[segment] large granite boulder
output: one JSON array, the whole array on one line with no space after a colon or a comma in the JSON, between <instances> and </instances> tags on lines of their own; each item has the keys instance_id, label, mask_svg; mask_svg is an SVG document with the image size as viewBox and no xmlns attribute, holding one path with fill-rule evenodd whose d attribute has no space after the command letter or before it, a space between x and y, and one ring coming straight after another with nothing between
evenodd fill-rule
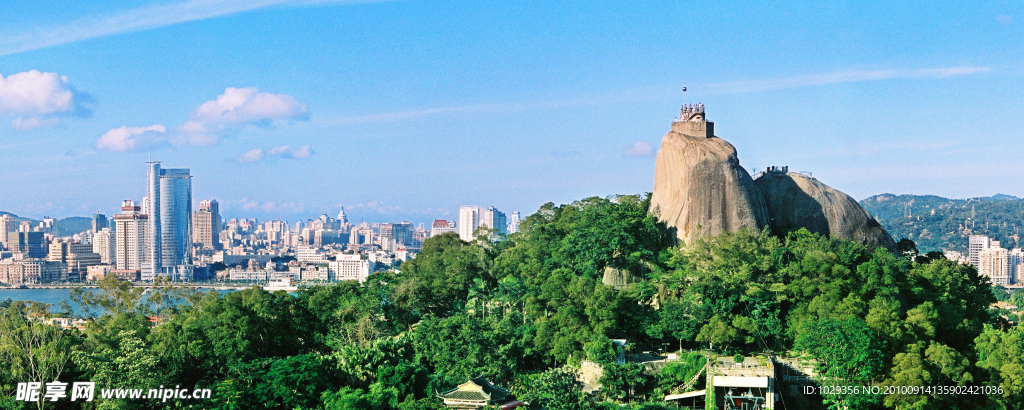
<instances>
[{"instance_id":1,"label":"large granite boulder","mask_svg":"<svg viewBox=\"0 0 1024 410\"><path fill-rule=\"evenodd\" d=\"M899 254L892 238L879 223L852 198L848 195L824 184L812 177L800 174L776 171L771 171L764 174L754 181L764 199L770 219L770 227L776 235L781 235L791 230L803 227L813 232L862 244L872 248L882 247Z\"/></svg>"},{"instance_id":2,"label":"large granite boulder","mask_svg":"<svg viewBox=\"0 0 1024 410\"><path fill-rule=\"evenodd\" d=\"M673 123L672 128L664 137L657 155L655 181L650 212L655 214L670 227L676 229L676 236L681 243L689 244L703 236L715 236L724 232L732 232L745 228L759 230L768 224L768 218L765 205L749 174L739 165L736 150L732 145L714 135L714 123L705 121L702 107L698 109L684 109L679 120Z\"/></svg>"}]
</instances>

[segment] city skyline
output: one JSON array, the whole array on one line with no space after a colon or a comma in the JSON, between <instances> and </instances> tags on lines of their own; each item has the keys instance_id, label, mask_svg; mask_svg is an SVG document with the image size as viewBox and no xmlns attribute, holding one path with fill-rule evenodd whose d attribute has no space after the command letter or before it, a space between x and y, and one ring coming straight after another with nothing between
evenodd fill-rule
<instances>
[{"instance_id":1,"label":"city skyline","mask_svg":"<svg viewBox=\"0 0 1024 410\"><path fill-rule=\"evenodd\" d=\"M354 221L455 220L462 204L482 204L530 215L546 202L565 203L588 197L649 192L653 186L654 154L680 103L703 102L718 134L738 148L742 167L753 171L777 164L812 173L859 200L880 193L930 194L958 198L1006 194L1024 197L1024 188L1006 182L1022 175L1017 166L1024 120L1019 103L1024 56L1017 45L1024 23L1021 5L979 5L966 9L954 3L875 5L733 5L656 3L632 5L570 3L505 5L408 2L222 1L105 2L50 10L28 1L13 1L0 23L0 150L9 167L0 190L0 210L31 218L116 214L120 201L146 196L137 176L149 159L192 170L194 199L218 199L223 216L300 221L345 209Z\"/></svg>"}]
</instances>

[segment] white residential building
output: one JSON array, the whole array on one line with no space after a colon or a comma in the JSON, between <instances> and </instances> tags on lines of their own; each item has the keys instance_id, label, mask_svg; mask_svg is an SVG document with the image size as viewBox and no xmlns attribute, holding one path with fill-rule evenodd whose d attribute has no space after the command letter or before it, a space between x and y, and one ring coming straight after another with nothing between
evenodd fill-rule
<instances>
[{"instance_id":1,"label":"white residential building","mask_svg":"<svg viewBox=\"0 0 1024 410\"><path fill-rule=\"evenodd\" d=\"M985 276L989 277L992 284L1006 285L1010 284L1010 273L1008 255L1008 251L997 244L981 251L977 254L978 264L977 266L979 275Z\"/></svg>"},{"instance_id":2,"label":"white residential building","mask_svg":"<svg viewBox=\"0 0 1024 410\"><path fill-rule=\"evenodd\" d=\"M298 245L296 252L296 260L302 263L324 263L328 261L325 255L321 253L318 248L308 245Z\"/></svg>"},{"instance_id":3,"label":"white residential building","mask_svg":"<svg viewBox=\"0 0 1024 410\"><path fill-rule=\"evenodd\" d=\"M498 234L507 234L507 226L505 214L493 207L485 208L474 205L465 205L460 207L458 226L459 238L468 242L474 239L474 234L478 228L485 227L498 230Z\"/></svg>"},{"instance_id":4,"label":"white residential building","mask_svg":"<svg viewBox=\"0 0 1024 410\"><path fill-rule=\"evenodd\" d=\"M139 271L143 270L146 253L149 223L148 216L141 213L140 207L135 205L133 201L125 200L122 207L122 214L113 217L116 227L115 238L115 265L117 270L130 271Z\"/></svg>"},{"instance_id":5,"label":"white residential building","mask_svg":"<svg viewBox=\"0 0 1024 410\"><path fill-rule=\"evenodd\" d=\"M969 246L968 259L970 264L977 267L979 262L978 259L978 253L985 249L989 248L992 245L991 240L988 236L982 235L969 235Z\"/></svg>"},{"instance_id":6,"label":"white residential building","mask_svg":"<svg viewBox=\"0 0 1024 410\"><path fill-rule=\"evenodd\" d=\"M512 213L507 225L507 232L510 234L518 232L521 221L520 220L520 214L518 211L512 212Z\"/></svg>"},{"instance_id":7,"label":"white residential building","mask_svg":"<svg viewBox=\"0 0 1024 410\"><path fill-rule=\"evenodd\" d=\"M357 254L338 254L335 261L330 261L328 265L335 280L357 280L362 284L374 270L374 263Z\"/></svg>"},{"instance_id":8,"label":"white residential building","mask_svg":"<svg viewBox=\"0 0 1024 410\"><path fill-rule=\"evenodd\" d=\"M102 228L100 231L96 232L92 235L92 251L100 256L102 264L112 264L115 258L116 252L115 241L115 237L109 228Z\"/></svg>"},{"instance_id":9,"label":"white residential building","mask_svg":"<svg viewBox=\"0 0 1024 410\"><path fill-rule=\"evenodd\" d=\"M431 237L439 235L450 232L458 232L457 230L455 221L449 221L442 219L437 219L433 221L430 234Z\"/></svg>"},{"instance_id":10,"label":"white residential building","mask_svg":"<svg viewBox=\"0 0 1024 410\"><path fill-rule=\"evenodd\" d=\"M1018 283L1022 274L1024 274L1024 249L1016 248L1008 252L1008 261L1010 273L1009 281L1014 284Z\"/></svg>"}]
</instances>

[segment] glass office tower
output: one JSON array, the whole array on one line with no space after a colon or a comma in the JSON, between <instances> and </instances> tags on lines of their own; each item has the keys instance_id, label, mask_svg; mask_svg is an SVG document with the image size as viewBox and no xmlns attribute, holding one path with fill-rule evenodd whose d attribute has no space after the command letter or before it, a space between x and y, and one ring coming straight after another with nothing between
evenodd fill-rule
<instances>
[{"instance_id":1,"label":"glass office tower","mask_svg":"<svg viewBox=\"0 0 1024 410\"><path fill-rule=\"evenodd\" d=\"M162 276L177 280L191 280L192 263L191 178L189 169L162 169L159 162L149 162L147 197L150 228L149 232L150 238L146 255L148 269L143 269L142 280L153 280L157 276Z\"/></svg>"}]
</instances>

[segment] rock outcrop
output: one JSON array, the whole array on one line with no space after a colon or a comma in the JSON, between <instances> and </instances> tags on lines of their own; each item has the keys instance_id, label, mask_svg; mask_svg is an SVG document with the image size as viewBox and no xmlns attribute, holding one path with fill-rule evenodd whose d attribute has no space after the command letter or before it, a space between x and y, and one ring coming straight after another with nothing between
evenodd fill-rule
<instances>
[{"instance_id":1,"label":"rock outcrop","mask_svg":"<svg viewBox=\"0 0 1024 410\"><path fill-rule=\"evenodd\" d=\"M684 108L679 120L672 124L672 129L664 137L656 159L655 183L650 210L669 226L676 229L676 235L680 242L688 244L703 236L713 236L746 228L758 230L767 225L768 219L765 204L751 177L739 164L735 148L727 142L714 136L714 123L705 121L702 107Z\"/></svg>"},{"instance_id":2,"label":"rock outcrop","mask_svg":"<svg viewBox=\"0 0 1024 410\"><path fill-rule=\"evenodd\" d=\"M759 230L768 225L777 236L801 227L816 233L863 244L871 248L882 247L898 253L895 243L886 230L851 197L808 176L786 172L785 168L771 169L755 181L739 164L736 149L730 144L714 135L714 123L705 120L703 105L684 106L679 119L673 122L671 131L664 137L656 159L655 182L650 211L675 230L680 243L690 244L699 238L747 228ZM628 282L625 274L606 272L606 279L617 284Z\"/></svg>"},{"instance_id":3,"label":"rock outcrop","mask_svg":"<svg viewBox=\"0 0 1024 410\"><path fill-rule=\"evenodd\" d=\"M762 196L767 207L771 228L776 235L782 235L790 230L802 227L813 232L866 245L870 248L883 247L898 254L895 242L882 226L850 196L828 186L814 178L800 174L776 171L769 171L754 181Z\"/></svg>"}]
</instances>

